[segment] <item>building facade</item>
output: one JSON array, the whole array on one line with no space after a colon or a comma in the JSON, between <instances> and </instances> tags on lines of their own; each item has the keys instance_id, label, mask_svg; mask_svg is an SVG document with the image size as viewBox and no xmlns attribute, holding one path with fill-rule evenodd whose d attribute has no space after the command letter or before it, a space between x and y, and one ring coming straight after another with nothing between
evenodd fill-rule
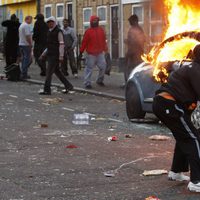
<instances>
[{"instance_id":1,"label":"building facade","mask_svg":"<svg viewBox=\"0 0 200 200\"><path fill-rule=\"evenodd\" d=\"M6 13L6 17L7 19L10 18L10 15L15 14L16 14L19 19L20 22L23 22L25 16L29 15L34 16L36 15L37 11L37 1L35 0L1 0L0 3L0 7L5 7Z\"/></svg>"},{"instance_id":2,"label":"building facade","mask_svg":"<svg viewBox=\"0 0 200 200\"><path fill-rule=\"evenodd\" d=\"M47 19L50 15L54 15L61 26L63 18L68 18L71 22L71 24L76 30L81 39L85 31L89 26L89 19L91 15L96 15L100 17L100 25L105 29L107 37L107 41L109 49L112 59L117 59L124 56L126 51L126 45L123 43L126 38L129 27L128 18L133 14L137 14L139 18L139 24L142 26L147 37L147 41L146 50L147 51L157 42L161 41L164 24L163 15L163 6L160 0L42 0L40 9Z\"/></svg>"},{"instance_id":3,"label":"building facade","mask_svg":"<svg viewBox=\"0 0 200 200\"><path fill-rule=\"evenodd\" d=\"M29 15L35 16L37 12L43 13L46 19L51 16L55 16L59 24L62 26L62 21L64 18L68 18L79 36L79 41L80 43L85 31L90 25L89 20L91 15L95 15L99 16L100 20L100 24L105 30L107 37L107 41L110 53L113 60L116 60L120 57L124 57L126 50L126 46L124 42L126 38L129 27L128 18L133 14L137 14L139 18L139 24L142 26L147 37L146 51L148 51L156 42L160 42L162 38L163 28L165 25L163 18L163 6L160 0L0 0L0 8L7 6L6 7L6 14L7 18L10 14L16 13L22 23L24 16Z\"/></svg>"}]
</instances>

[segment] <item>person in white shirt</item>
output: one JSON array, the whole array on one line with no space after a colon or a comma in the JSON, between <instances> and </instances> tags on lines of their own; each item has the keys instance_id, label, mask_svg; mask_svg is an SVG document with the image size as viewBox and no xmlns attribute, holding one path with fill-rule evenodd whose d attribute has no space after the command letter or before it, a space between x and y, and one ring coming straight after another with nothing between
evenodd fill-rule
<instances>
[{"instance_id":1,"label":"person in white shirt","mask_svg":"<svg viewBox=\"0 0 200 200\"><path fill-rule=\"evenodd\" d=\"M30 78L30 76L28 76L28 68L32 62L32 35L31 28L30 24L32 23L32 16L26 16L25 18L25 22L20 25L19 30L19 45L22 59L21 72L21 79L24 80Z\"/></svg>"}]
</instances>

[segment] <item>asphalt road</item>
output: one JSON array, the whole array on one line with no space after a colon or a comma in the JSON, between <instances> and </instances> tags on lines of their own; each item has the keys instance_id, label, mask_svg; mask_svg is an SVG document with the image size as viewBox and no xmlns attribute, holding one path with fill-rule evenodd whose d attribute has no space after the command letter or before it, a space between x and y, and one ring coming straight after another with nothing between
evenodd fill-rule
<instances>
[{"instance_id":1,"label":"asphalt road","mask_svg":"<svg viewBox=\"0 0 200 200\"><path fill-rule=\"evenodd\" d=\"M85 94L75 93L63 95L55 87L52 96L39 96L38 91L42 86L21 82L15 83L4 80L0 80L0 187L0 199L5 200L44 200L42 199L70 200L143 200L148 197L154 195L162 200L200 200L200 195L188 192L186 188L187 183L172 182L167 180L167 175L149 176L142 176L144 170L164 169L169 170L172 157L174 142L168 130L163 126L156 124L136 124L128 122L125 112L125 103L117 100L103 98ZM82 114L87 112L90 117L88 125L78 125L73 123L74 118L74 114ZM153 141L149 139L149 136L157 134L166 135L171 139L164 141ZM110 136L117 136L117 141L107 141ZM112 173L114 177L106 177L103 172ZM132 138L126 138L125 134L131 134ZM78 147L76 148L66 148L68 147Z\"/></svg>"}]
</instances>

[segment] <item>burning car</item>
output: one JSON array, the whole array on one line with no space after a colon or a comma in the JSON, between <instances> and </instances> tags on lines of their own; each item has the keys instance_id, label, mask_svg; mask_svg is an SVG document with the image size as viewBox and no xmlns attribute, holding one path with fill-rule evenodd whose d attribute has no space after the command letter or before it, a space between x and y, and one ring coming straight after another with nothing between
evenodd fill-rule
<instances>
[{"instance_id":1,"label":"burning car","mask_svg":"<svg viewBox=\"0 0 200 200\"><path fill-rule=\"evenodd\" d=\"M160 86L161 83L167 81L167 77L175 70L186 64L191 61L192 51L195 46L200 43L200 5L198 0L163 0L164 6L164 19L166 19L165 24L166 29L163 33L163 42L156 46L154 46L148 55L144 55L143 58L144 62L134 68L128 79L126 89L126 106L127 114L129 119L138 118L144 118L147 112L152 112L152 103L155 92ZM198 108L197 109L193 116L193 122L198 124L199 123L197 119L199 115Z\"/></svg>"},{"instance_id":2,"label":"burning car","mask_svg":"<svg viewBox=\"0 0 200 200\"><path fill-rule=\"evenodd\" d=\"M190 32L185 32L172 36L165 40L153 49L152 58L150 53L143 59L147 61L142 63L135 68L133 70L129 77L126 88L126 105L127 115L130 120L135 118L139 119L144 118L147 112L152 112L152 107L153 97L156 90L160 87L161 83L166 81L169 74L184 65L188 65L191 62L192 50L196 45L196 44L200 43L200 32L194 31L188 31ZM172 43L174 48L181 53L176 53L172 52L170 53L174 53L174 56L170 55L171 60L169 61L160 58L164 55L161 55L164 47L169 48ZM153 62L160 60L162 62ZM166 59L169 57L167 55Z\"/></svg>"}]
</instances>

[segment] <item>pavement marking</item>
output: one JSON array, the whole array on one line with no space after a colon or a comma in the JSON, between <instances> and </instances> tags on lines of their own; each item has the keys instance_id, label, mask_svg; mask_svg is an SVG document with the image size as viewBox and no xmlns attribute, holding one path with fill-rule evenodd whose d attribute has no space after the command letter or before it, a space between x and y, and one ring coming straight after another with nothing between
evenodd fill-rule
<instances>
[{"instance_id":1,"label":"pavement marking","mask_svg":"<svg viewBox=\"0 0 200 200\"><path fill-rule=\"evenodd\" d=\"M16 98L18 98L18 96L13 95L9 95L9 97Z\"/></svg>"},{"instance_id":2,"label":"pavement marking","mask_svg":"<svg viewBox=\"0 0 200 200\"><path fill-rule=\"evenodd\" d=\"M153 128L146 125L141 125L135 124L135 126L140 128L149 129L149 130Z\"/></svg>"},{"instance_id":3,"label":"pavement marking","mask_svg":"<svg viewBox=\"0 0 200 200\"><path fill-rule=\"evenodd\" d=\"M47 103L41 103L44 105L49 106L51 104Z\"/></svg>"},{"instance_id":4,"label":"pavement marking","mask_svg":"<svg viewBox=\"0 0 200 200\"><path fill-rule=\"evenodd\" d=\"M84 112L84 114L86 114L90 116L97 116L95 114Z\"/></svg>"},{"instance_id":5,"label":"pavement marking","mask_svg":"<svg viewBox=\"0 0 200 200\"><path fill-rule=\"evenodd\" d=\"M111 118L108 118L108 120L116 122L123 123L123 121Z\"/></svg>"},{"instance_id":6,"label":"pavement marking","mask_svg":"<svg viewBox=\"0 0 200 200\"><path fill-rule=\"evenodd\" d=\"M75 110L70 108L62 107L63 110L68 110L66 111L74 112Z\"/></svg>"},{"instance_id":7,"label":"pavement marking","mask_svg":"<svg viewBox=\"0 0 200 200\"><path fill-rule=\"evenodd\" d=\"M25 101L32 102L36 102L34 100L30 99L25 99Z\"/></svg>"},{"instance_id":8,"label":"pavement marking","mask_svg":"<svg viewBox=\"0 0 200 200\"><path fill-rule=\"evenodd\" d=\"M3 95L5 93L1 92L0 91L0 95Z\"/></svg>"}]
</instances>

